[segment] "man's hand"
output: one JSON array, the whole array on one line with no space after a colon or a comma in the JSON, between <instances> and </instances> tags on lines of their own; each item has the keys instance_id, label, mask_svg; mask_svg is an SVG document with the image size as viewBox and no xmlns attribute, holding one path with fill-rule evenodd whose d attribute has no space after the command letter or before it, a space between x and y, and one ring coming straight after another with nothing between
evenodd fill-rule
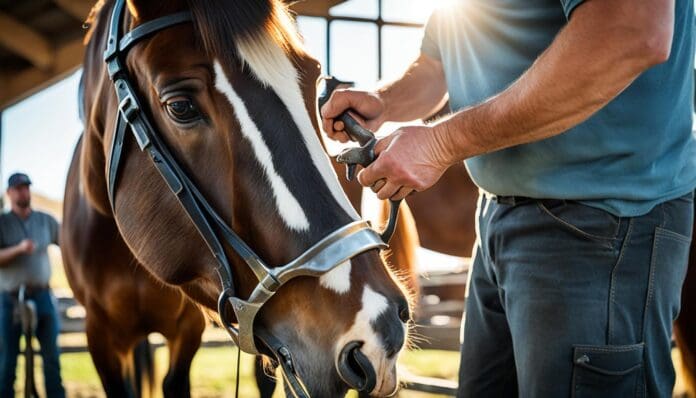
<instances>
[{"instance_id":1,"label":"man's hand","mask_svg":"<svg viewBox=\"0 0 696 398\"><path fill-rule=\"evenodd\" d=\"M345 143L350 140L349 136L344 130L344 124L341 122L334 119L347 110L351 109L355 111L350 113L362 126L372 131L376 131L385 122L384 115L385 105L381 98L375 93L363 91L351 90L335 90L331 96L321 109L321 114L323 121L323 127L329 138Z\"/></svg>"},{"instance_id":2,"label":"man's hand","mask_svg":"<svg viewBox=\"0 0 696 398\"><path fill-rule=\"evenodd\" d=\"M33 241L29 239L25 239L21 241L21 242L17 244L17 248L21 255L22 254L30 254L34 251L35 247L35 245Z\"/></svg>"},{"instance_id":3,"label":"man's hand","mask_svg":"<svg viewBox=\"0 0 696 398\"><path fill-rule=\"evenodd\" d=\"M436 183L445 171L452 163L448 160L446 143L442 141L433 128L426 126L407 126L399 129L390 135L378 141L375 147L375 153L378 157L370 166L362 170L358 175L358 180L363 186L370 187L376 193L379 199L401 200L414 191L423 191Z\"/></svg>"}]
</instances>

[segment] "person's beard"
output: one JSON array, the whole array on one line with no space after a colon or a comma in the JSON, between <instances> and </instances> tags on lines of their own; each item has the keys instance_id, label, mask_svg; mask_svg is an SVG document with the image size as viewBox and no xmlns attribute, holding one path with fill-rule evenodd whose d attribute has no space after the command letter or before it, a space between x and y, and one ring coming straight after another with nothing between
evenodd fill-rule
<instances>
[{"instance_id":1,"label":"person's beard","mask_svg":"<svg viewBox=\"0 0 696 398\"><path fill-rule=\"evenodd\" d=\"M16 204L17 206L22 209L26 209L30 207L30 199L21 199L16 202Z\"/></svg>"}]
</instances>

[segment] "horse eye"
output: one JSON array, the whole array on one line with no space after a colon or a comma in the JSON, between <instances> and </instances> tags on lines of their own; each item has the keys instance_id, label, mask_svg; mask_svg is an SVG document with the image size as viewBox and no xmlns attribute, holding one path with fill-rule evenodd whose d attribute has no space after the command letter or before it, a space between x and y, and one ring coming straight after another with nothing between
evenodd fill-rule
<instances>
[{"instance_id":1,"label":"horse eye","mask_svg":"<svg viewBox=\"0 0 696 398\"><path fill-rule=\"evenodd\" d=\"M194 122L201 118L201 114L191 99L183 97L178 97L167 101L165 105L169 116L176 122L184 124Z\"/></svg>"}]
</instances>

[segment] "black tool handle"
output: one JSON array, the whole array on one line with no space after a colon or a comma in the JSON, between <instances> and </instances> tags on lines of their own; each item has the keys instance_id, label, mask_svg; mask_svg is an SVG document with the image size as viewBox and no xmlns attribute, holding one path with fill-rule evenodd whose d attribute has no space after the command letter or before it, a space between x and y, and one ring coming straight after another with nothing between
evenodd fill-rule
<instances>
[{"instance_id":1,"label":"black tool handle","mask_svg":"<svg viewBox=\"0 0 696 398\"><path fill-rule=\"evenodd\" d=\"M351 139L357 142L362 146L366 144L375 139L374 133L360 125L355 118L354 118L346 111L335 119L341 121L344 125L344 131L349 135Z\"/></svg>"},{"instance_id":2,"label":"black tool handle","mask_svg":"<svg viewBox=\"0 0 696 398\"><path fill-rule=\"evenodd\" d=\"M375 138L373 133L362 126L346 111L334 119L340 121L344 124L344 129L351 139L363 146ZM329 77L325 79L325 90L318 100L318 104L320 108L328 101L334 91L341 85L353 86L353 82L342 81L333 77Z\"/></svg>"},{"instance_id":3,"label":"black tool handle","mask_svg":"<svg viewBox=\"0 0 696 398\"><path fill-rule=\"evenodd\" d=\"M357 141L361 147L345 149L336 159L339 163L344 163L347 167L347 178L350 182L355 177L357 165L368 166L376 159L374 152L374 147L377 141L374 133L366 129L362 126L346 111L335 119L344 123L344 129L353 141ZM380 235L383 241L388 244L395 230L398 217L398 213L401 201L390 200L390 213L387 225L384 230ZM335 89L342 84L351 84L332 77L325 79L326 89L323 95L318 99L319 107L322 107L328 100Z\"/></svg>"}]
</instances>

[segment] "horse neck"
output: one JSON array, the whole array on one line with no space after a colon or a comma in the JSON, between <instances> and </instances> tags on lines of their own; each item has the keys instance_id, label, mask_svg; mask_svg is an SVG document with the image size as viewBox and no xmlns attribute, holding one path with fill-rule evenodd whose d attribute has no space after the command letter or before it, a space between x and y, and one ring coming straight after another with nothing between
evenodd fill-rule
<instances>
[{"instance_id":1,"label":"horse neck","mask_svg":"<svg viewBox=\"0 0 696 398\"><path fill-rule=\"evenodd\" d=\"M84 119L84 129L81 149L80 176L82 190L88 201L99 213L110 216L112 214L107 191L106 170L105 139L107 130L113 128L117 107L116 98L102 58L102 53L106 43L108 21L113 4L105 4L98 10L94 10L95 14L91 29L87 36L88 40L86 45L83 74L83 82L80 86Z\"/></svg>"}]
</instances>

